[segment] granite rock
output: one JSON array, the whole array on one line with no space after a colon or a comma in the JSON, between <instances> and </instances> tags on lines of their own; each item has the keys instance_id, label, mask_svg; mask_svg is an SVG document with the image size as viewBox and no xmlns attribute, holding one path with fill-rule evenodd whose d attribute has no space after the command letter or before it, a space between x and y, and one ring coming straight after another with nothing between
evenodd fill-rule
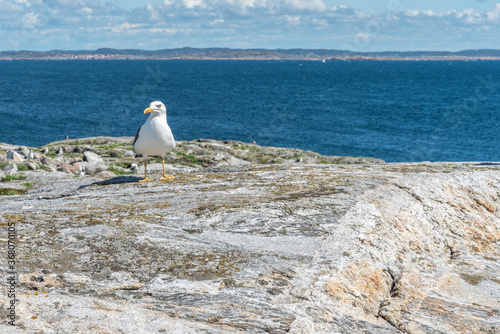
<instances>
[{"instance_id":1,"label":"granite rock","mask_svg":"<svg viewBox=\"0 0 500 334\"><path fill-rule=\"evenodd\" d=\"M90 151L87 151L83 153L84 161L90 162L94 162L103 163L104 161L99 155L95 153Z\"/></svg>"},{"instance_id":2,"label":"granite rock","mask_svg":"<svg viewBox=\"0 0 500 334\"><path fill-rule=\"evenodd\" d=\"M41 161L41 163L48 166L55 167L57 166L59 162L56 160L52 158L46 156L42 156Z\"/></svg>"},{"instance_id":3,"label":"granite rock","mask_svg":"<svg viewBox=\"0 0 500 334\"><path fill-rule=\"evenodd\" d=\"M26 146L21 146L17 148L16 151L22 155L22 156L27 157L29 155L30 151Z\"/></svg>"},{"instance_id":4,"label":"granite rock","mask_svg":"<svg viewBox=\"0 0 500 334\"><path fill-rule=\"evenodd\" d=\"M84 169L85 173L89 175L91 175L99 173L106 170L108 167L103 163L99 161L92 160L92 161L86 163Z\"/></svg>"},{"instance_id":5,"label":"granite rock","mask_svg":"<svg viewBox=\"0 0 500 334\"><path fill-rule=\"evenodd\" d=\"M28 162L24 164L28 167L28 169L35 171L36 171L38 167L37 164L36 164L32 162Z\"/></svg>"},{"instance_id":6,"label":"granite rock","mask_svg":"<svg viewBox=\"0 0 500 334\"><path fill-rule=\"evenodd\" d=\"M18 168L16 164L14 163L10 163L12 164L8 164L1 169L4 174L7 175L13 175L17 173L18 172Z\"/></svg>"},{"instance_id":7,"label":"granite rock","mask_svg":"<svg viewBox=\"0 0 500 334\"><path fill-rule=\"evenodd\" d=\"M24 159L22 155L15 151L8 151L6 157L7 160L11 160L19 162L22 162Z\"/></svg>"},{"instance_id":8,"label":"granite rock","mask_svg":"<svg viewBox=\"0 0 500 334\"><path fill-rule=\"evenodd\" d=\"M18 327L12 328L5 323L7 294L0 294L2 321L0 331L12 333L93 333L236 333L499 333L500 326L500 164L454 163L317 165L296 164L254 165L174 171L175 180L139 183L140 177L129 175L110 178L84 177L41 181L22 196L0 196L0 215L5 223L15 222L19 239L16 250L19 279ZM7 266L4 260L0 265L2 275L6 276ZM162 172L154 170L151 176L158 179Z\"/></svg>"}]
</instances>

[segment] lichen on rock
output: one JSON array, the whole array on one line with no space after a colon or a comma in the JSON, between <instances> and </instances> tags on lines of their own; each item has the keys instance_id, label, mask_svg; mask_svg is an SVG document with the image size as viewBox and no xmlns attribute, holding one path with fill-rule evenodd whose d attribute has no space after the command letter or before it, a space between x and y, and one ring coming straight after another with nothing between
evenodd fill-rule
<instances>
[{"instance_id":1,"label":"lichen on rock","mask_svg":"<svg viewBox=\"0 0 500 334\"><path fill-rule=\"evenodd\" d=\"M186 164L170 169L176 180L138 183L139 176L133 175L72 177L69 173L41 171L35 173L45 176L24 195L0 197L2 224L15 221L17 233L17 269L19 273L19 317L14 332L38 332L87 333L99 332L148 333L235 333L494 333L500 331L500 165L472 163L420 163L384 164L306 163L306 156L275 164L262 164L251 143L192 141L169 158ZM118 148L108 140L87 139L76 144L98 152L107 164L118 163L104 151ZM234 157L249 162L238 166L218 165L222 159L207 166L196 164L198 156L210 156L207 152ZM9 301L5 293L0 298L4 315ZM12 330L3 320L0 331ZM150 175L159 176L161 170L153 170ZM73 144L65 142L68 152ZM6 275L5 263L0 270Z\"/></svg>"}]
</instances>

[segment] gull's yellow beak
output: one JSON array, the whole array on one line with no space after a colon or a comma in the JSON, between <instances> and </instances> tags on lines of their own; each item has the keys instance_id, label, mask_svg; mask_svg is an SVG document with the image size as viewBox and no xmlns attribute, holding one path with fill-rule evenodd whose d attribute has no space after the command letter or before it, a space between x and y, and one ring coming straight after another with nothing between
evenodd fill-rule
<instances>
[{"instance_id":1,"label":"gull's yellow beak","mask_svg":"<svg viewBox=\"0 0 500 334\"><path fill-rule=\"evenodd\" d=\"M148 109L147 107L144 111L144 114L146 114L154 110L152 109L148 107Z\"/></svg>"}]
</instances>

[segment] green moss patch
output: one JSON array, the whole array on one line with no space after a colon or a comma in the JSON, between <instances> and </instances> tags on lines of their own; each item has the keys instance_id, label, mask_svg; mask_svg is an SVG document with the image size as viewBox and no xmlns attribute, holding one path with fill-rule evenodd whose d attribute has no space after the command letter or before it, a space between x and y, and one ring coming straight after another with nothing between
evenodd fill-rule
<instances>
[{"instance_id":1,"label":"green moss patch","mask_svg":"<svg viewBox=\"0 0 500 334\"><path fill-rule=\"evenodd\" d=\"M21 195L25 194L27 190L11 189L0 189L0 196L5 195Z\"/></svg>"},{"instance_id":2,"label":"green moss patch","mask_svg":"<svg viewBox=\"0 0 500 334\"><path fill-rule=\"evenodd\" d=\"M10 181L19 180L23 180L27 178L27 176L23 175L16 174L14 175L7 175L2 178L2 181Z\"/></svg>"}]
</instances>

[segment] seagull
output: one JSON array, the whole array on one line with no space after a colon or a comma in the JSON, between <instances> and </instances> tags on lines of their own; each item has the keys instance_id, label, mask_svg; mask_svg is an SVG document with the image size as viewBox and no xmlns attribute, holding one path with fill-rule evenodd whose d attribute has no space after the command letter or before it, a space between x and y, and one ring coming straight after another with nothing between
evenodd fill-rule
<instances>
[{"instance_id":1,"label":"seagull","mask_svg":"<svg viewBox=\"0 0 500 334\"><path fill-rule=\"evenodd\" d=\"M138 169L138 165L136 163L132 163L130 166L130 169L135 173L136 173Z\"/></svg>"},{"instance_id":2,"label":"seagull","mask_svg":"<svg viewBox=\"0 0 500 334\"><path fill-rule=\"evenodd\" d=\"M173 179L176 177L166 175L164 162L165 158L165 154L175 148L175 141L170 128L167 123L166 112L166 107L162 102L158 101L150 102L150 106L144 110L144 114L151 113L146 121L138 130L133 143L135 152L140 154L144 157L145 178L138 182L149 182L154 180L147 177L147 159L149 155L162 157L163 175L159 180L168 180Z\"/></svg>"},{"instance_id":3,"label":"seagull","mask_svg":"<svg viewBox=\"0 0 500 334\"><path fill-rule=\"evenodd\" d=\"M80 171L78 175L79 177L83 177L85 174L81 165L79 165L79 169Z\"/></svg>"},{"instance_id":4,"label":"seagull","mask_svg":"<svg viewBox=\"0 0 500 334\"><path fill-rule=\"evenodd\" d=\"M27 159L31 160L31 162L34 158L33 150L30 150L29 155L28 153Z\"/></svg>"}]
</instances>

